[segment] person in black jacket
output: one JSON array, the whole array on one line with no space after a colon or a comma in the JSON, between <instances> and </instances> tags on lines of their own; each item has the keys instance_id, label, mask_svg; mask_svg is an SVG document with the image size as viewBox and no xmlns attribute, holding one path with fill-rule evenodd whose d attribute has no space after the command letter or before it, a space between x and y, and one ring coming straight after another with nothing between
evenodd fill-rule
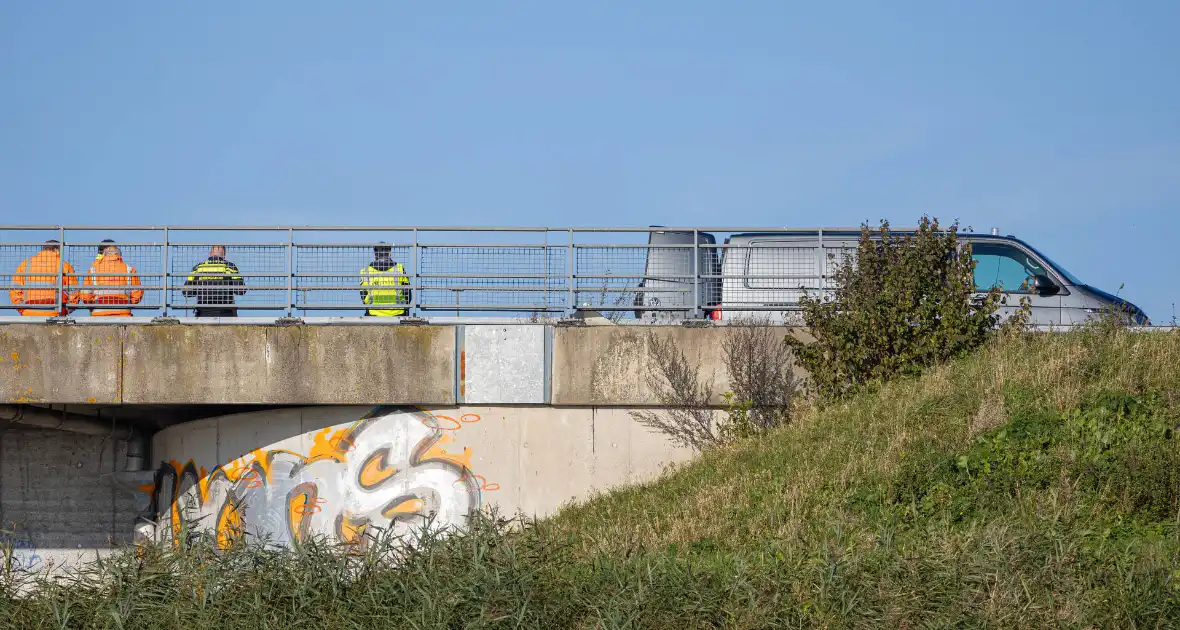
<instances>
[{"instance_id":1,"label":"person in black jacket","mask_svg":"<svg viewBox=\"0 0 1180 630\"><path fill-rule=\"evenodd\" d=\"M246 295L245 283L236 265L225 259L226 246L216 245L210 248L209 258L194 266L184 285L183 294L187 297L197 297L197 306L209 306L213 308L195 308L195 317L237 317L237 309L231 307L235 302L235 295Z\"/></svg>"}]
</instances>

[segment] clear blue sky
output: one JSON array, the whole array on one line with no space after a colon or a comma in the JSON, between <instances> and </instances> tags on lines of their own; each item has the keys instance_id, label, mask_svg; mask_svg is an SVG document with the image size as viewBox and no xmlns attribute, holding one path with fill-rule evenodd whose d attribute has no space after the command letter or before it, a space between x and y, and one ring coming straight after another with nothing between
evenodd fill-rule
<instances>
[{"instance_id":1,"label":"clear blue sky","mask_svg":"<svg viewBox=\"0 0 1180 630\"><path fill-rule=\"evenodd\" d=\"M910 225L924 212L1022 236L1090 283L1132 299L1158 321L1170 319L1180 283L1180 1L806 2L367 2L64 2L38 0L0 4L0 223L580 225L731 224L778 226L845 225L883 218Z\"/></svg>"}]
</instances>

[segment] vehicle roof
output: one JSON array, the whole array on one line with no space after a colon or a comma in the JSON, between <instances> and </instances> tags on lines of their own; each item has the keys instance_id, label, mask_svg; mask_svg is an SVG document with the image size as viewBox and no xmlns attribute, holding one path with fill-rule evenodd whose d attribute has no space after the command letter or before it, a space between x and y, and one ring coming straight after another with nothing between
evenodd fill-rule
<instances>
[{"instance_id":1,"label":"vehicle roof","mask_svg":"<svg viewBox=\"0 0 1180 630\"><path fill-rule=\"evenodd\" d=\"M799 230L788 230L772 232L751 232L732 234L724 240L726 244L738 239L745 240L756 238L763 238L819 235L821 231L814 229L803 229ZM996 235L985 233L965 232L957 234L958 238L984 239L1025 243L1014 235ZM822 230L823 237L836 239L845 238L860 238L860 229L840 228L841 229ZM889 230L894 234L911 234L916 232L917 228L900 228Z\"/></svg>"}]
</instances>

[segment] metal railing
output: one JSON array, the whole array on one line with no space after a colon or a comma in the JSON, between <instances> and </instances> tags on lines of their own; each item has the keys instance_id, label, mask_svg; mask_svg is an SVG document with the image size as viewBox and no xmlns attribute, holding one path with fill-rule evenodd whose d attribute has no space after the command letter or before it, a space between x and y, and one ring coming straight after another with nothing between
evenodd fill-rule
<instances>
[{"instance_id":1,"label":"metal railing","mask_svg":"<svg viewBox=\"0 0 1180 630\"><path fill-rule=\"evenodd\" d=\"M511 312L545 314L599 311L616 320L663 316L700 317L713 310L792 310L805 289L822 290L829 266L823 241L791 247L701 243L700 236L755 232L767 237L823 234L823 229L659 228L250 227L0 226L0 289L9 292L11 308L67 314L88 309L129 310L138 315L188 315L201 310L222 309L289 316L335 312L359 314L371 306L362 300L363 281L376 247L389 247L390 258L402 267L385 273L403 279L403 308L411 315ZM209 258L213 246L225 246L225 259L236 266L241 289L205 285L218 277L199 273L196 266ZM98 260L104 238L114 242L125 268L112 256L105 264ZM652 242L651 233L680 233L688 242L673 244ZM731 299L722 304L722 291Z\"/></svg>"},{"instance_id":2,"label":"metal railing","mask_svg":"<svg viewBox=\"0 0 1180 630\"><path fill-rule=\"evenodd\" d=\"M859 228L566 228L346 227L0 226L0 287L11 298L0 309L21 309L79 316L126 310L145 316L188 316L213 309L232 309L245 315L304 316L326 314L360 315L368 308L392 308L363 302L365 272L379 247L387 248L396 267L385 273L405 280L399 290L408 315L474 316L488 313L573 314L579 311L599 311L612 320L698 318L720 311L788 311L796 309L804 291L824 291L838 258L846 254ZM225 278L200 273L196 266L208 259L214 246L225 247L225 260L235 264L240 285L214 286ZM97 260L108 238L118 249L118 259ZM725 237L740 233L758 233L731 245Z\"/></svg>"}]
</instances>

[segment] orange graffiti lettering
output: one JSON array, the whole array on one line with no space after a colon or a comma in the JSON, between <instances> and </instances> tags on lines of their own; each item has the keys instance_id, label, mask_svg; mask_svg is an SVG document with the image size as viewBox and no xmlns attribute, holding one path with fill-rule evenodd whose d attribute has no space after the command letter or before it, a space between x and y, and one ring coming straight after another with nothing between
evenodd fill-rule
<instances>
[{"instance_id":1,"label":"orange graffiti lettering","mask_svg":"<svg viewBox=\"0 0 1180 630\"><path fill-rule=\"evenodd\" d=\"M313 436L313 445L309 452L308 460L313 461L327 459L339 462L344 461L346 453L352 449L353 445L347 436L351 428L332 432L330 427L320 431Z\"/></svg>"},{"instance_id":2,"label":"orange graffiti lettering","mask_svg":"<svg viewBox=\"0 0 1180 630\"><path fill-rule=\"evenodd\" d=\"M462 423L449 416L432 414L429 418L423 420L424 424L429 427L445 431L454 431L462 428ZM438 421L446 421L445 424Z\"/></svg>"},{"instance_id":3,"label":"orange graffiti lettering","mask_svg":"<svg viewBox=\"0 0 1180 630\"><path fill-rule=\"evenodd\" d=\"M459 479L454 482L454 485L465 483L472 479L476 480L479 488L484 491L498 491L502 487L497 483L488 483L485 477L477 474L471 473L469 469L465 469Z\"/></svg>"},{"instance_id":4,"label":"orange graffiti lettering","mask_svg":"<svg viewBox=\"0 0 1180 630\"><path fill-rule=\"evenodd\" d=\"M245 480L245 487L248 489L254 489L263 487L263 482L257 470L251 469L239 476L239 481Z\"/></svg>"},{"instance_id":5,"label":"orange graffiti lettering","mask_svg":"<svg viewBox=\"0 0 1180 630\"><path fill-rule=\"evenodd\" d=\"M306 500L303 504L295 506L293 510L298 515L304 515L318 513L322 511L322 505L327 503L327 498L318 497L310 500Z\"/></svg>"}]
</instances>

